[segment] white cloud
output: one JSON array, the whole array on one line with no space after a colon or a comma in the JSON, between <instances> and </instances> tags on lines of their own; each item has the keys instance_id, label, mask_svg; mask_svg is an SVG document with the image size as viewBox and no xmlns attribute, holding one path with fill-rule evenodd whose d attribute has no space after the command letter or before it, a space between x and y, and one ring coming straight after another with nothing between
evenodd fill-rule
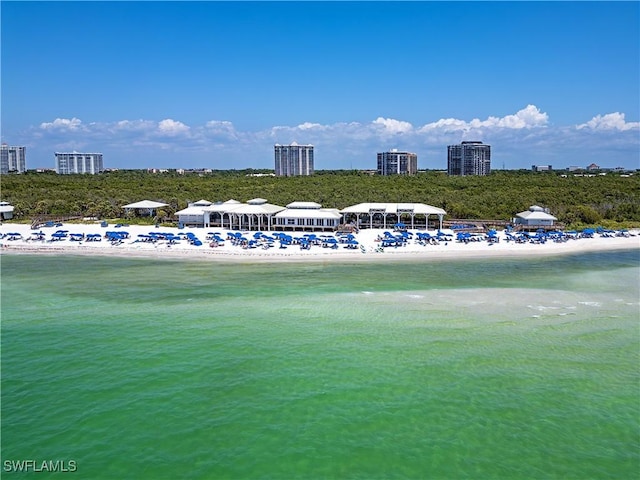
<instances>
[{"instance_id":1,"label":"white cloud","mask_svg":"<svg viewBox=\"0 0 640 480\"><path fill-rule=\"evenodd\" d=\"M45 122L40 124L40 128L46 130L79 130L83 128L82 121L75 117L71 119L60 118L56 118L53 122Z\"/></svg>"},{"instance_id":2,"label":"white cloud","mask_svg":"<svg viewBox=\"0 0 640 480\"><path fill-rule=\"evenodd\" d=\"M304 122L304 123L297 126L297 129L301 130L305 130L318 129L323 130L327 127L322 125L321 124L308 122Z\"/></svg>"},{"instance_id":3,"label":"white cloud","mask_svg":"<svg viewBox=\"0 0 640 480\"><path fill-rule=\"evenodd\" d=\"M603 115L597 115L587 122L576 126L577 129L606 130L613 130L626 131L640 128L640 122L625 122L625 113L616 112Z\"/></svg>"},{"instance_id":4,"label":"white cloud","mask_svg":"<svg viewBox=\"0 0 640 480\"><path fill-rule=\"evenodd\" d=\"M146 120L123 120L114 123L108 127L114 131L131 132L136 132L153 131L156 125L155 122Z\"/></svg>"},{"instance_id":5,"label":"white cloud","mask_svg":"<svg viewBox=\"0 0 640 480\"><path fill-rule=\"evenodd\" d=\"M415 128L410 122L392 118L379 117L369 122L342 122L323 124L308 121L292 126L280 125L257 131L238 130L230 120L212 120L194 127L170 118L159 121L141 119L84 123L78 118L57 118L50 122L44 122L27 133L23 142L52 152L61 145L98 151L111 149L124 158L142 158L145 154L154 159L153 152L189 152L186 162L193 158L201 158L211 162L231 162L241 169L243 160L254 162L250 167L271 168L273 143L287 144L294 142L316 145L317 169L330 168L369 168L377 151L394 148L418 152L420 168L439 168L446 163L446 146L465 140L480 140L492 145L494 158L498 161L509 156L516 162L532 162L549 154L561 159L573 155L594 155L598 152L621 151L619 163L638 162L640 147L640 122L627 122L623 113L600 114L584 124L561 126L550 124L549 116L534 105L528 105L514 113L502 117L490 116L484 119L442 118ZM216 168L231 168L224 163Z\"/></svg>"},{"instance_id":6,"label":"white cloud","mask_svg":"<svg viewBox=\"0 0 640 480\"><path fill-rule=\"evenodd\" d=\"M548 115L541 112L535 105L528 105L523 109L522 109L513 115L508 115L504 117L500 118L491 117L485 122L486 126L492 126L517 129L540 127L546 126L548 122Z\"/></svg>"},{"instance_id":7,"label":"white cloud","mask_svg":"<svg viewBox=\"0 0 640 480\"><path fill-rule=\"evenodd\" d=\"M413 127L411 123L405 121L401 121L389 118L378 117L372 124L376 127L381 127L382 131L387 134L397 134L412 133Z\"/></svg>"},{"instance_id":8,"label":"white cloud","mask_svg":"<svg viewBox=\"0 0 640 480\"><path fill-rule=\"evenodd\" d=\"M213 134L223 134L227 135L232 138L236 138L238 133L235 128L232 122L228 121L208 121L205 125L205 132Z\"/></svg>"},{"instance_id":9,"label":"white cloud","mask_svg":"<svg viewBox=\"0 0 640 480\"><path fill-rule=\"evenodd\" d=\"M420 132L427 133L436 130L447 132L461 132L483 129L528 129L547 126L548 120L548 114L541 112L535 105L527 105L526 107L511 115L500 117L489 116L486 120L474 119L468 122L463 120L451 118L439 120L425 125L419 129Z\"/></svg>"},{"instance_id":10,"label":"white cloud","mask_svg":"<svg viewBox=\"0 0 640 480\"><path fill-rule=\"evenodd\" d=\"M165 135L172 136L184 134L189 132L190 127L181 122L170 119L164 119L158 123L158 129L160 133Z\"/></svg>"}]
</instances>

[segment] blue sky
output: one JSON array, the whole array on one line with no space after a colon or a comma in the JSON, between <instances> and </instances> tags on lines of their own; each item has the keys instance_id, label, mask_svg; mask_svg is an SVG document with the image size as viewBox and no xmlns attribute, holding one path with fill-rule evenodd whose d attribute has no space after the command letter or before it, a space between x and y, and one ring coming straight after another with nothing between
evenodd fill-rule
<instances>
[{"instance_id":1,"label":"blue sky","mask_svg":"<svg viewBox=\"0 0 640 480\"><path fill-rule=\"evenodd\" d=\"M446 145L477 139L492 145L492 168L530 168L532 164L551 164L556 168L596 163L604 167L640 168L640 2L29 2L1 1L2 142L27 146L27 168L54 167L54 151L103 152L106 168L273 168L273 144L297 142L315 144L315 169L375 168L376 152L397 148L418 153L418 168L446 169Z\"/></svg>"}]
</instances>

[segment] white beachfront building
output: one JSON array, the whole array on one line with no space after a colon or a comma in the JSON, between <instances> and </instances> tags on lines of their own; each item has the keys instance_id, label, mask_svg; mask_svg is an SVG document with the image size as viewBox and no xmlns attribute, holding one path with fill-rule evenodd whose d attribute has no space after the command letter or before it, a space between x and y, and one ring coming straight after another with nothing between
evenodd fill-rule
<instances>
[{"instance_id":1,"label":"white beachfront building","mask_svg":"<svg viewBox=\"0 0 640 480\"><path fill-rule=\"evenodd\" d=\"M203 227L217 227L230 230L298 230L320 231L333 230L338 226L342 217L338 209L325 209L319 204L312 202L292 202L285 207L268 203L266 199L256 198L243 203L232 199L224 202L213 203L203 200L189 204L187 208L176 212L179 223L186 226Z\"/></svg>"},{"instance_id":2,"label":"white beachfront building","mask_svg":"<svg viewBox=\"0 0 640 480\"><path fill-rule=\"evenodd\" d=\"M522 226L526 228L547 227L554 226L555 222L557 218L548 213L548 209L546 210L540 206L534 205L529 208L529 210L516 214L516 216L513 220L513 224Z\"/></svg>"},{"instance_id":3,"label":"white beachfront building","mask_svg":"<svg viewBox=\"0 0 640 480\"><path fill-rule=\"evenodd\" d=\"M433 215L438 218L438 228L442 229L443 218L447 211L440 208L420 203L362 203L340 210L344 218L344 223L351 223L360 228L385 228L392 227L399 223L405 223L408 228L427 228L429 224L429 216Z\"/></svg>"},{"instance_id":4,"label":"white beachfront building","mask_svg":"<svg viewBox=\"0 0 640 480\"><path fill-rule=\"evenodd\" d=\"M178 217L179 224L186 226L204 226L204 218L205 214L203 208L211 206L213 203L203 199L196 202L188 203L188 207L175 213Z\"/></svg>"},{"instance_id":5,"label":"white beachfront building","mask_svg":"<svg viewBox=\"0 0 640 480\"><path fill-rule=\"evenodd\" d=\"M181 225L208 228L214 227L231 230L312 231L334 231L343 224L350 224L360 228L388 228L404 222L407 228L428 228L430 215L437 217L437 227L442 228L443 217L447 214L443 209L419 203L363 203L340 210L336 208L323 208L321 204L305 201L298 201L290 203L285 207L268 203L264 198L256 198L243 203L232 199L224 202L213 203L203 200L189 204L188 207L175 213Z\"/></svg>"},{"instance_id":6,"label":"white beachfront building","mask_svg":"<svg viewBox=\"0 0 640 480\"><path fill-rule=\"evenodd\" d=\"M4 201L0 202L0 220L7 220L13 218L14 206L13 206L8 202Z\"/></svg>"},{"instance_id":7,"label":"white beachfront building","mask_svg":"<svg viewBox=\"0 0 640 480\"><path fill-rule=\"evenodd\" d=\"M322 205L314 202L292 202L285 207L287 208L275 214L273 226L275 230L325 231L332 231L336 229L340 223L342 216L339 210L334 208L322 208Z\"/></svg>"},{"instance_id":8,"label":"white beachfront building","mask_svg":"<svg viewBox=\"0 0 640 480\"><path fill-rule=\"evenodd\" d=\"M222 222L221 226L224 227L224 217L226 216L228 221L227 226L230 230L272 230L272 223L274 215L285 208L284 207L268 203L267 200L260 198L255 198L243 204L236 204L220 212ZM210 226L210 216L209 218L209 224L205 226ZM207 220L205 215L205 221Z\"/></svg>"}]
</instances>

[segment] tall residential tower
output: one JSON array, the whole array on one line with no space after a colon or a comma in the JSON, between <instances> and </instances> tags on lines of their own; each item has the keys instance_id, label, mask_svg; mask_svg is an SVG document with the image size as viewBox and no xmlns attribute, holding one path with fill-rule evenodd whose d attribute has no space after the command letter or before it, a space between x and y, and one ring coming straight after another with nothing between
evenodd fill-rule
<instances>
[{"instance_id":1,"label":"tall residential tower","mask_svg":"<svg viewBox=\"0 0 640 480\"><path fill-rule=\"evenodd\" d=\"M81 153L77 152L67 153L61 153L55 152L56 172L59 174L96 174L103 171L103 155L100 153Z\"/></svg>"},{"instance_id":2,"label":"tall residential tower","mask_svg":"<svg viewBox=\"0 0 640 480\"><path fill-rule=\"evenodd\" d=\"M393 149L391 151L379 153L377 155L377 172L381 175L392 175L399 174L412 175L417 173L417 154Z\"/></svg>"},{"instance_id":3,"label":"tall residential tower","mask_svg":"<svg viewBox=\"0 0 640 480\"><path fill-rule=\"evenodd\" d=\"M459 145L452 145L448 146L448 175L456 175L460 176L471 175L486 175L490 174L491 147L479 141L464 141Z\"/></svg>"},{"instance_id":4,"label":"tall residential tower","mask_svg":"<svg viewBox=\"0 0 640 480\"><path fill-rule=\"evenodd\" d=\"M23 146L10 146L4 143L0 147L0 174L14 173L24 173L26 170L26 148Z\"/></svg>"},{"instance_id":5,"label":"tall residential tower","mask_svg":"<svg viewBox=\"0 0 640 480\"><path fill-rule=\"evenodd\" d=\"M283 145L275 144L274 148L275 154L275 176L289 176L312 175L314 172L314 149L313 145L299 145L295 142L289 145Z\"/></svg>"}]
</instances>

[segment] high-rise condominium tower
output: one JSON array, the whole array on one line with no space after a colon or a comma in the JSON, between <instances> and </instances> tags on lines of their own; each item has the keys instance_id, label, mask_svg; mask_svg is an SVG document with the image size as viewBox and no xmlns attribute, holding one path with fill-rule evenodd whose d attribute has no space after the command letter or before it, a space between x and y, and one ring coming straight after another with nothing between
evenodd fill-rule
<instances>
[{"instance_id":1,"label":"high-rise condominium tower","mask_svg":"<svg viewBox=\"0 0 640 480\"><path fill-rule=\"evenodd\" d=\"M491 170L490 164L491 156L491 149L490 145L486 145L479 141L464 141L459 145L452 145L448 146L448 175L457 175L461 176L470 175L488 175Z\"/></svg>"},{"instance_id":2,"label":"high-rise condominium tower","mask_svg":"<svg viewBox=\"0 0 640 480\"><path fill-rule=\"evenodd\" d=\"M103 155L100 153L81 153L77 152L67 153L61 153L55 152L56 170L57 174L96 174L103 171Z\"/></svg>"},{"instance_id":3,"label":"high-rise condominium tower","mask_svg":"<svg viewBox=\"0 0 640 480\"><path fill-rule=\"evenodd\" d=\"M405 174L412 175L417 173L417 154L393 149L391 151L379 153L377 155L377 174L384 175Z\"/></svg>"},{"instance_id":4,"label":"high-rise condominium tower","mask_svg":"<svg viewBox=\"0 0 640 480\"><path fill-rule=\"evenodd\" d=\"M26 148L23 146L10 146L4 143L0 147L0 174L6 174L11 172L20 173L24 173L26 170L26 153L25 155Z\"/></svg>"},{"instance_id":5,"label":"high-rise condominium tower","mask_svg":"<svg viewBox=\"0 0 640 480\"><path fill-rule=\"evenodd\" d=\"M299 145L295 142L289 145L283 145L275 144L274 148L275 154L275 176L281 176L313 175L314 170L314 149L313 145Z\"/></svg>"}]
</instances>

